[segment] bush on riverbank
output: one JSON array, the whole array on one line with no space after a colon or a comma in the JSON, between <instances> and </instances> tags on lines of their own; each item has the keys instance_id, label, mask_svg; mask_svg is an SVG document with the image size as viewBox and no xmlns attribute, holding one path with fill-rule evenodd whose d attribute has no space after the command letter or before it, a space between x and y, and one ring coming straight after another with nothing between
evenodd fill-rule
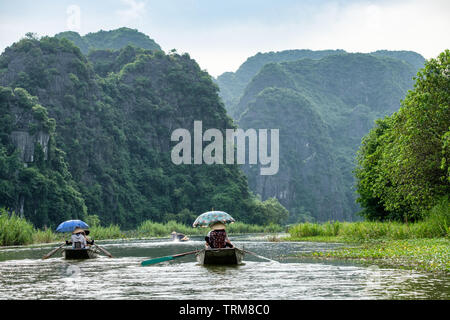
<instances>
[{"instance_id":1,"label":"bush on riverbank","mask_svg":"<svg viewBox=\"0 0 450 320\"><path fill-rule=\"evenodd\" d=\"M121 231L119 226L117 225L110 225L106 227L99 226L95 226L89 228L90 232L89 237L90 237L96 240L117 239L125 238L125 233Z\"/></svg>"},{"instance_id":2,"label":"bush on riverbank","mask_svg":"<svg viewBox=\"0 0 450 320\"><path fill-rule=\"evenodd\" d=\"M358 241L365 241L377 239L391 239L395 240L410 239L435 238L449 237L450 233L450 212L448 200L443 200L430 210L426 216L425 220L407 224L399 222L371 222L367 221L363 222L329 222L321 224L313 223L303 223L292 226L288 231L292 240L313 237L337 237L343 240Z\"/></svg>"},{"instance_id":3,"label":"bush on riverbank","mask_svg":"<svg viewBox=\"0 0 450 320\"><path fill-rule=\"evenodd\" d=\"M32 238L32 243L49 243L59 241L64 241L64 235L62 234L58 234L53 232L49 229L43 231L38 229L34 231Z\"/></svg>"},{"instance_id":4,"label":"bush on riverbank","mask_svg":"<svg viewBox=\"0 0 450 320\"><path fill-rule=\"evenodd\" d=\"M0 209L0 245L5 246L27 244L32 243L33 239L33 235L34 229L32 224L24 219L14 214L9 215L7 211L1 208Z\"/></svg>"}]
</instances>

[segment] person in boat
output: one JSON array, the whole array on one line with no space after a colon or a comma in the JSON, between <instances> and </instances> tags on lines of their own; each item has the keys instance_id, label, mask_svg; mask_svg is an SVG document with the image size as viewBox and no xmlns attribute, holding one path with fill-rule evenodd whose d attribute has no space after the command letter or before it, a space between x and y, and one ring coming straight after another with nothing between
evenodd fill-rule
<instances>
[{"instance_id":1,"label":"person in boat","mask_svg":"<svg viewBox=\"0 0 450 320\"><path fill-rule=\"evenodd\" d=\"M88 245L92 245L94 244L94 240L90 238L89 233L90 235L90 231L86 229L85 231L84 229L85 234L86 242Z\"/></svg>"},{"instance_id":2,"label":"person in boat","mask_svg":"<svg viewBox=\"0 0 450 320\"><path fill-rule=\"evenodd\" d=\"M211 230L205 238L206 244L206 248L225 248L227 247L234 248L234 246L229 239L226 233L224 224L220 222L217 222L211 226Z\"/></svg>"},{"instance_id":3,"label":"person in boat","mask_svg":"<svg viewBox=\"0 0 450 320\"><path fill-rule=\"evenodd\" d=\"M90 233L89 230L84 230L80 228L77 228L72 232L71 241L66 241L66 245L72 245L73 249L77 248L82 249L86 248L88 244L90 245L94 244L94 240L91 240L90 237L86 236Z\"/></svg>"},{"instance_id":4,"label":"person in boat","mask_svg":"<svg viewBox=\"0 0 450 320\"><path fill-rule=\"evenodd\" d=\"M85 232L84 230L80 228L76 228L72 233L71 239L70 243L69 241L66 241L66 244L69 245L71 244L73 249L82 249L86 248L87 243L86 238Z\"/></svg>"},{"instance_id":5,"label":"person in boat","mask_svg":"<svg viewBox=\"0 0 450 320\"><path fill-rule=\"evenodd\" d=\"M174 231L170 234L172 235L172 240L175 241L186 241L190 239L185 235L181 233L176 233L178 232Z\"/></svg>"}]
</instances>

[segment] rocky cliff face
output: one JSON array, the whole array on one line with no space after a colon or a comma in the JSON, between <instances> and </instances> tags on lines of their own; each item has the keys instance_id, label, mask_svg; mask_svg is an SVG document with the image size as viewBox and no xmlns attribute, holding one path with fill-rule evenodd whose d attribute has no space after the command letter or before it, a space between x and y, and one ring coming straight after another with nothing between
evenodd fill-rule
<instances>
[{"instance_id":1,"label":"rocky cliff face","mask_svg":"<svg viewBox=\"0 0 450 320\"><path fill-rule=\"evenodd\" d=\"M216 87L207 73L202 71L194 60L187 55L165 54L160 51L129 47L116 51L95 51L90 53L90 61L69 40L47 37L39 39L25 39L6 49L0 57L0 84L13 88L23 88L34 96L48 111L48 116L55 119L54 145L62 152L56 157L66 159L73 189L80 192L77 199L81 198L90 213L98 214L104 223L118 223L125 227L134 227L143 220L163 221L167 215L185 223L191 223L197 214L208 210L213 207L232 212L235 218L246 221L255 214L251 206L252 200L245 177L236 165L176 166L170 161L170 149L174 144L170 139L172 131L178 128L191 129L195 120L203 120L204 131L211 127L221 129L234 127L219 98ZM46 138L41 127L33 127L31 131L20 129L27 127L29 122L22 119L9 133L6 139L19 148L22 159L47 166L46 161L42 162L52 138ZM38 195L30 193L26 195L24 213L32 218L31 212L42 213L44 209L37 204ZM50 200L47 195L46 201L40 200L41 205L48 205L48 201L62 201L56 195ZM42 117L42 109L31 107L34 116ZM20 112L11 106L8 111L15 117L20 117ZM40 225L43 221L35 219L36 224ZM54 160L55 156L49 158L50 164ZM55 208L56 214L64 215ZM36 150L36 141L41 147Z\"/></svg>"},{"instance_id":2,"label":"rocky cliff face","mask_svg":"<svg viewBox=\"0 0 450 320\"><path fill-rule=\"evenodd\" d=\"M296 61L266 64L249 83L234 110L234 114L240 128L271 128L280 130L280 168L278 174L270 177L259 176L258 168L244 167L251 189L262 196L263 200L269 197L275 197L291 211L291 218L326 220L353 220L358 209L355 203L353 170L355 155L362 138L372 127L375 119L391 114L400 107L400 101L413 83L412 79L416 72L415 68L405 61L368 54L339 54L327 56L319 60L301 59Z\"/></svg>"},{"instance_id":3,"label":"rocky cliff face","mask_svg":"<svg viewBox=\"0 0 450 320\"><path fill-rule=\"evenodd\" d=\"M34 160L35 146L37 142L41 146L44 153L44 159L47 160L48 154L48 147L50 135L41 131L31 136L30 133L25 131L12 131L11 134L11 138L13 143L20 153L20 159L24 162L33 162Z\"/></svg>"}]
</instances>

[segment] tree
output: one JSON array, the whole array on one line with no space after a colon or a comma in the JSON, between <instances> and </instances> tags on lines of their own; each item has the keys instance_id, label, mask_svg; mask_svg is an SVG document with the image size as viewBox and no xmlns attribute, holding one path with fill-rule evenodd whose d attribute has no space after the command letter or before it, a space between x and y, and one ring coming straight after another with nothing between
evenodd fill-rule
<instances>
[{"instance_id":1,"label":"tree","mask_svg":"<svg viewBox=\"0 0 450 320\"><path fill-rule=\"evenodd\" d=\"M356 170L358 198L358 202L364 207L362 214L370 219L379 219L416 220L421 219L424 212L432 208L441 198L450 192L449 163L450 86L450 51L446 50L436 59L430 59L422 70L417 75L414 90L410 91L403 101L401 109L390 117L378 122L376 127L365 137L359 151L358 166Z\"/></svg>"}]
</instances>

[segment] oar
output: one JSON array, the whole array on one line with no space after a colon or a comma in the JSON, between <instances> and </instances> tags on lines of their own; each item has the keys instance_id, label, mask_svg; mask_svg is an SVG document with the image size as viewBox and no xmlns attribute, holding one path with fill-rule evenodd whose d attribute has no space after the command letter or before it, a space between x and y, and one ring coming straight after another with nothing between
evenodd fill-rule
<instances>
[{"instance_id":1,"label":"oar","mask_svg":"<svg viewBox=\"0 0 450 320\"><path fill-rule=\"evenodd\" d=\"M48 253L49 254L44 255L42 259L46 259L53 255L55 253L59 250L64 246L67 244L65 243L64 242L61 246L55 249L54 249Z\"/></svg>"},{"instance_id":2,"label":"oar","mask_svg":"<svg viewBox=\"0 0 450 320\"><path fill-rule=\"evenodd\" d=\"M113 257L111 253L110 253L105 249L95 244L94 245L108 256L111 258Z\"/></svg>"},{"instance_id":3,"label":"oar","mask_svg":"<svg viewBox=\"0 0 450 320\"><path fill-rule=\"evenodd\" d=\"M143 261L140 265L145 266L158 263L175 259L180 257L199 252L201 250L198 250L194 251L178 254L177 255L161 257Z\"/></svg>"},{"instance_id":4,"label":"oar","mask_svg":"<svg viewBox=\"0 0 450 320\"><path fill-rule=\"evenodd\" d=\"M251 254L260 258L268 260L274 262L278 262L278 261L267 258L259 255L255 253L251 252L247 250L242 250L245 252Z\"/></svg>"}]
</instances>

